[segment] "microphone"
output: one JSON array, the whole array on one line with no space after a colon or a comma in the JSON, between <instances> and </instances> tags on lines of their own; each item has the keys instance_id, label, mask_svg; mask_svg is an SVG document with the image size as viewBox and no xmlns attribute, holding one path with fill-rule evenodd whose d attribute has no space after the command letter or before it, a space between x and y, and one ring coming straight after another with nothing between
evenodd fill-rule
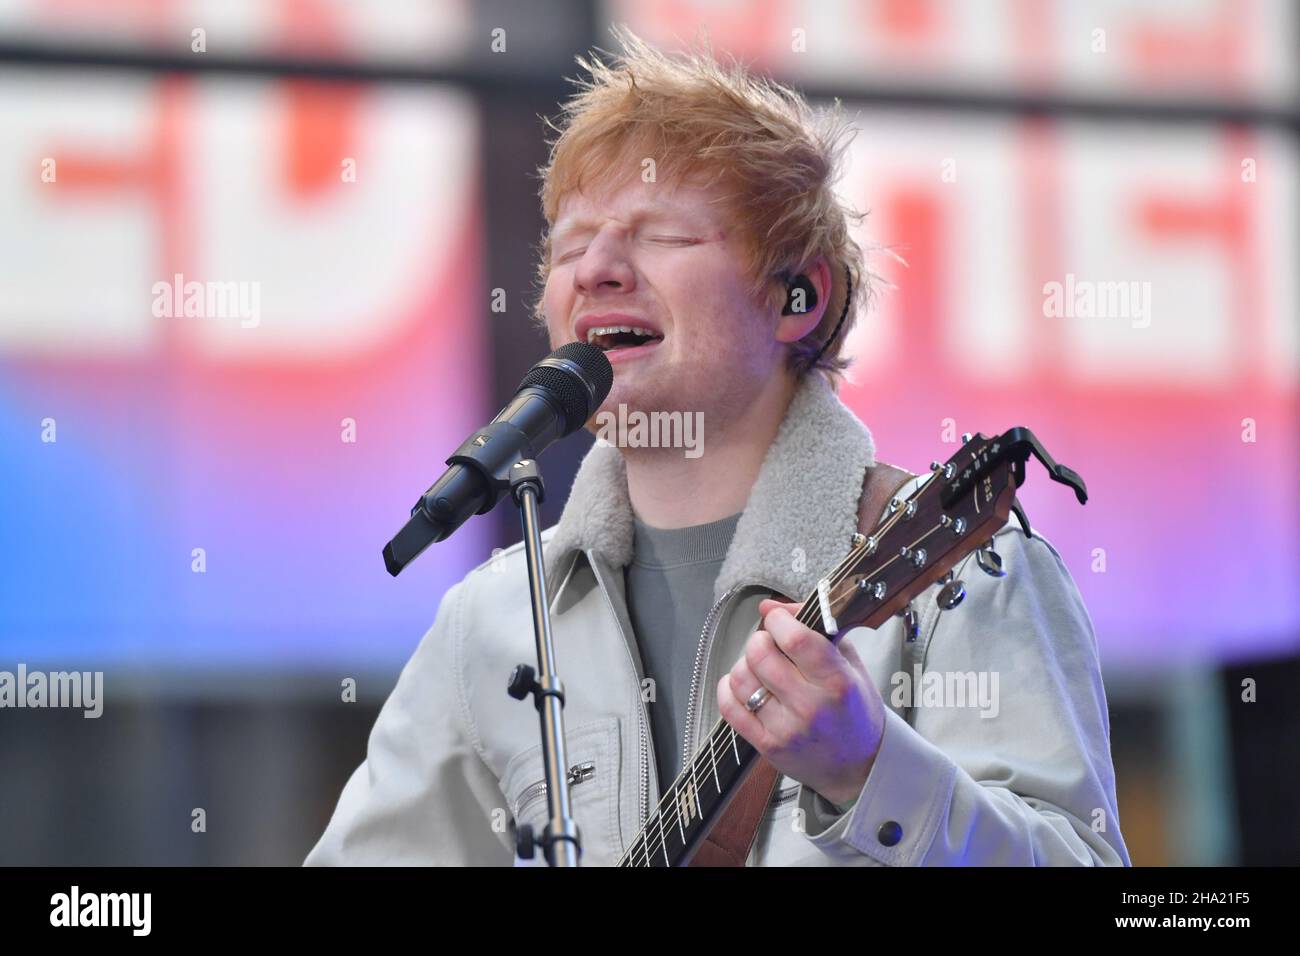
<instances>
[{"instance_id":1,"label":"microphone","mask_svg":"<svg viewBox=\"0 0 1300 956\"><path fill-rule=\"evenodd\" d=\"M524 377L511 401L488 425L472 434L445 462L449 467L411 509L411 518L383 550L385 566L394 577L430 544L441 541L455 532L471 515L488 513L510 486L509 469L519 460L534 459L553 442L581 428L603 403L613 383L613 370L601 348L577 341L563 346L533 366Z\"/></svg>"}]
</instances>

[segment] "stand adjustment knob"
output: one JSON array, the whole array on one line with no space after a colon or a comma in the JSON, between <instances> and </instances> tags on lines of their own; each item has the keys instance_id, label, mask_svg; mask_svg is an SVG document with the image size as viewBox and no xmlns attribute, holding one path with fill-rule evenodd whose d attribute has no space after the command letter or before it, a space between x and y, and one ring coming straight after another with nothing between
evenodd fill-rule
<instances>
[{"instance_id":1,"label":"stand adjustment knob","mask_svg":"<svg viewBox=\"0 0 1300 956\"><path fill-rule=\"evenodd\" d=\"M532 860L535 856L536 844L533 828L529 823L516 827L516 852L520 859Z\"/></svg>"},{"instance_id":2,"label":"stand adjustment knob","mask_svg":"<svg viewBox=\"0 0 1300 956\"><path fill-rule=\"evenodd\" d=\"M508 686L508 692L510 696L518 700L523 700L537 688L536 673L533 667L527 664L518 664L512 673Z\"/></svg>"}]
</instances>

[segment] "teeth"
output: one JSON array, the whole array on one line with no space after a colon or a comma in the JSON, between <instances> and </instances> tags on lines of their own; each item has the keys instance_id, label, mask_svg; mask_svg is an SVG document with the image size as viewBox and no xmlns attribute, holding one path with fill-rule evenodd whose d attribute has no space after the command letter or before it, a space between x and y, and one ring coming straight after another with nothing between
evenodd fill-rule
<instances>
[{"instance_id":1,"label":"teeth","mask_svg":"<svg viewBox=\"0 0 1300 956\"><path fill-rule=\"evenodd\" d=\"M597 336L618 333L626 333L635 334L642 337L654 337L658 334L650 330L638 327L624 326L609 326L605 327L597 327L589 329L587 336L587 343L592 343Z\"/></svg>"}]
</instances>

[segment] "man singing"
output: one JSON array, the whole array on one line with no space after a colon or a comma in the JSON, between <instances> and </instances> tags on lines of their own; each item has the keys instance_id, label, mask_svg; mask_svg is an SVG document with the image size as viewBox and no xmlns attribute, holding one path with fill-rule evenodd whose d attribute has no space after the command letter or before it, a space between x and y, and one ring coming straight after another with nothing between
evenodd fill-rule
<instances>
[{"instance_id":1,"label":"man singing","mask_svg":"<svg viewBox=\"0 0 1300 956\"><path fill-rule=\"evenodd\" d=\"M702 446L687 450L604 430L581 465L559 523L543 533L558 670L565 683L569 783L586 866L621 862L663 794L722 718L782 775L747 845L747 865L1128 865L1117 812L1107 709L1090 618L1061 558L1045 539L1009 521L993 538L1007 576L986 576L969 556L955 571L967 587L960 607L941 609L934 584L914 600L915 618L850 631L835 644L796 620L797 606L770 597L805 598L893 494L905 497L925 480L876 461L872 435L837 397L842 345L871 292L871 276L833 189L845 146L838 114L814 111L799 95L700 51L671 57L620 31L623 52L607 61L579 59L592 76L566 105L543 177L541 197L547 226L537 270L544 288L535 309L553 348L578 340L602 347L614 369L614 386L589 430L611 416L674 412L702 424ZM524 555L519 544L476 568L451 589L375 723L365 761L352 775L308 864L510 864L514 823L543 829L548 813L536 713L504 692L513 665L535 659ZM922 675L979 675L993 695L956 706L897 691Z\"/></svg>"}]
</instances>

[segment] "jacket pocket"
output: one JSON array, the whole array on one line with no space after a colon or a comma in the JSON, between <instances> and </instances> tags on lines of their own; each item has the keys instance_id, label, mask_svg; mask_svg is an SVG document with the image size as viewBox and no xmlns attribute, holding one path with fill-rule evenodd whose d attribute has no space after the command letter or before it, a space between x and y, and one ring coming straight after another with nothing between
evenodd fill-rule
<instances>
[{"instance_id":1,"label":"jacket pocket","mask_svg":"<svg viewBox=\"0 0 1300 956\"><path fill-rule=\"evenodd\" d=\"M619 722L617 717L608 717L568 727L566 734L567 764L566 769L574 818L578 825L583 849L582 862L591 866L612 861L610 855L617 855L619 763ZM502 791L507 798L512 818L517 825L531 825L536 837L541 837L549 819L549 805L540 743L516 754L508 763L502 775ZM540 847L534 862L543 861Z\"/></svg>"},{"instance_id":2,"label":"jacket pocket","mask_svg":"<svg viewBox=\"0 0 1300 956\"><path fill-rule=\"evenodd\" d=\"M525 817L532 808L534 803L541 802L546 798L548 789L546 780L543 778L526 787L519 797L513 813L514 820ZM594 777L596 766L594 760L574 764L567 769L566 776L570 789L571 798L573 788Z\"/></svg>"}]
</instances>

